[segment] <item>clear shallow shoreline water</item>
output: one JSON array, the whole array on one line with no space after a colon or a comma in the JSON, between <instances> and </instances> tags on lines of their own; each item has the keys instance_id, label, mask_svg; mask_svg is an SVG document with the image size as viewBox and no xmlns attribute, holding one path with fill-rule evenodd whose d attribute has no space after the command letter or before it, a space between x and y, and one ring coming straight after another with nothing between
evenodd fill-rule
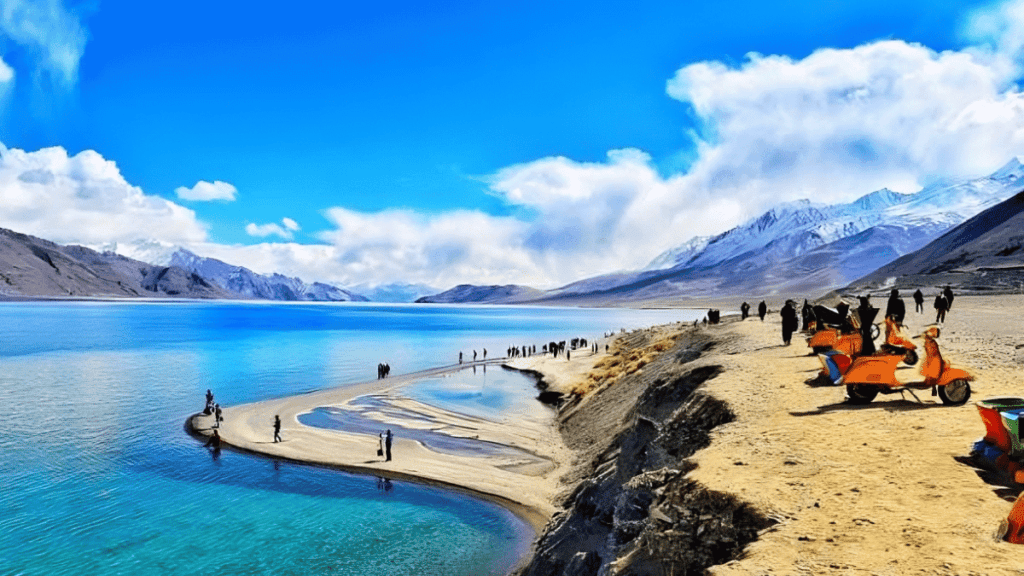
<instances>
[{"instance_id":1,"label":"clear shallow shoreline water","mask_svg":"<svg viewBox=\"0 0 1024 576\"><path fill-rule=\"evenodd\" d=\"M0 401L11 410L7 425L0 433L0 574L157 574L212 570L222 574L503 574L529 546L530 531L506 510L472 498L399 481L386 492L373 479L225 451L216 459L181 431L184 416L201 408L204 389L212 387L220 403L234 404L374 379L377 362L389 362L398 374L456 361L458 352L488 347L489 356L503 355L508 344L540 344L550 339L598 336L605 331L694 318L685 311L580 310L473 307L278 305L234 303L0 303ZM424 399L467 403L454 381L417 384ZM492 398L470 408L500 412L519 401Z\"/></svg>"}]
</instances>

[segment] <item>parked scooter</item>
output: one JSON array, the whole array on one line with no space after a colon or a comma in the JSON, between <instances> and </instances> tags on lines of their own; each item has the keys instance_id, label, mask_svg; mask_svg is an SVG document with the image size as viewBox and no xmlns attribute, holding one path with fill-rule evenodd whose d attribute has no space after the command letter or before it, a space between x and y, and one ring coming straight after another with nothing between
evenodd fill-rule
<instances>
[{"instance_id":1,"label":"parked scooter","mask_svg":"<svg viewBox=\"0 0 1024 576\"><path fill-rule=\"evenodd\" d=\"M843 376L842 382L846 384L849 401L854 404L868 404L880 393L887 394L908 391L912 394L915 389L932 389L946 405L962 405L970 398L971 390L969 382L975 378L962 369L951 367L949 363L942 358L936 339L940 333L938 327L931 327L924 333L926 357L921 369L925 381L905 383L899 382L895 376L897 365L903 359L903 355L889 354L870 356L862 356L856 359Z\"/></svg>"},{"instance_id":2,"label":"parked scooter","mask_svg":"<svg viewBox=\"0 0 1024 576\"><path fill-rule=\"evenodd\" d=\"M900 326L891 318L885 318L886 340L879 348L875 355L897 356L908 365L914 365L918 360L917 345L908 338ZM821 375L828 378L835 384L840 384L854 360L861 354L847 354L838 350L830 350L819 355L819 359L822 365Z\"/></svg>"}]
</instances>

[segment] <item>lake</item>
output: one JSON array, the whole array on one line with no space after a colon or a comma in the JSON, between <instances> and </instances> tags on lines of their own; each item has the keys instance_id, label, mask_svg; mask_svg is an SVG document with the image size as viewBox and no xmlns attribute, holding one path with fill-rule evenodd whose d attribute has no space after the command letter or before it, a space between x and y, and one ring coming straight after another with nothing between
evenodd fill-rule
<instances>
[{"instance_id":1,"label":"lake","mask_svg":"<svg viewBox=\"0 0 1024 576\"><path fill-rule=\"evenodd\" d=\"M21 575L214 573L219 574L469 575L506 573L528 551L533 535L528 526L503 508L471 497L407 482L392 482L224 450L216 457L183 431L185 417L203 408L205 390L210 387L221 404L232 405L375 379L377 363L389 362L395 375L457 362L459 352L488 349L488 357L503 356L509 345L541 345L551 340L600 337L605 332L702 317L703 311L541 308L532 307L204 302L37 302L0 304L0 400L6 416L0 434L0 573ZM409 389L415 398L471 412L513 415L530 403L531 417L536 417L531 383L513 373L491 369L491 375L460 372L458 377L423 380ZM493 379L484 396L476 392L482 378Z\"/></svg>"}]
</instances>

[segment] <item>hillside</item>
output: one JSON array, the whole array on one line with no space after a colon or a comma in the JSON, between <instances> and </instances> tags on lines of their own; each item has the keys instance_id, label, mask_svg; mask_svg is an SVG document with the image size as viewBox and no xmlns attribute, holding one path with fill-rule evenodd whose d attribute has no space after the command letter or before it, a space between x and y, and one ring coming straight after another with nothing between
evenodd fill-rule
<instances>
[{"instance_id":1,"label":"hillside","mask_svg":"<svg viewBox=\"0 0 1024 576\"><path fill-rule=\"evenodd\" d=\"M543 295L543 291L524 286L514 285L499 286L497 285L487 286L460 285L441 293L418 298L415 303L452 303L505 304L526 302L537 299Z\"/></svg>"},{"instance_id":2,"label":"hillside","mask_svg":"<svg viewBox=\"0 0 1024 576\"><path fill-rule=\"evenodd\" d=\"M1018 290L1024 283L1024 191L980 213L942 235L919 250L901 257L852 283L846 290L854 292L882 289L895 285L902 287L932 286L949 284L962 290L973 291L999 291Z\"/></svg>"},{"instance_id":3,"label":"hillside","mask_svg":"<svg viewBox=\"0 0 1024 576\"><path fill-rule=\"evenodd\" d=\"M232 296L198 275L178 267L156 266L111 253L101 253L79 246L62 246L45 240L0 228L0 295L20 297L165 297L188 298L228 298Z\"/></svg>"}]
</instances>

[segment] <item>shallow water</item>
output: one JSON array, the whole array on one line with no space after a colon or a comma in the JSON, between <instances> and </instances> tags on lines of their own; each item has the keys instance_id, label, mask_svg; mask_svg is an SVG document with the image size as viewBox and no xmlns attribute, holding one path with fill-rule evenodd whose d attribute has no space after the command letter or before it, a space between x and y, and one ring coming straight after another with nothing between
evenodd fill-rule
<instances>
[{"instance_id":1,"label":"shallow water","mask_svg":"<svg viewBox=\"0 0 1024 576\"><path fill-rule=\"evenodd\" d=\"M0 402L7 414L0 435L0 574L158 574L209 571L220 574L505 574L527 548L533 533L519 520L502 508L472 498L405 482L394 482L387 491L375 479L226 451L215 457L182 431L184 418L202 407L204 390L211 387L222 404L236 404L373 379L377 362L389 362L395 375L455 361L459 350L488 347L491 358L511 344L537 344L575 336L594 337L607 330L687 319L687 312L466 307L347 305L271 305L236 303L0 303ZM441 378L410 386L410 398L495 418L536 407L511 384L474 392L471 384Z\"/></svg>"}]
</instances>

